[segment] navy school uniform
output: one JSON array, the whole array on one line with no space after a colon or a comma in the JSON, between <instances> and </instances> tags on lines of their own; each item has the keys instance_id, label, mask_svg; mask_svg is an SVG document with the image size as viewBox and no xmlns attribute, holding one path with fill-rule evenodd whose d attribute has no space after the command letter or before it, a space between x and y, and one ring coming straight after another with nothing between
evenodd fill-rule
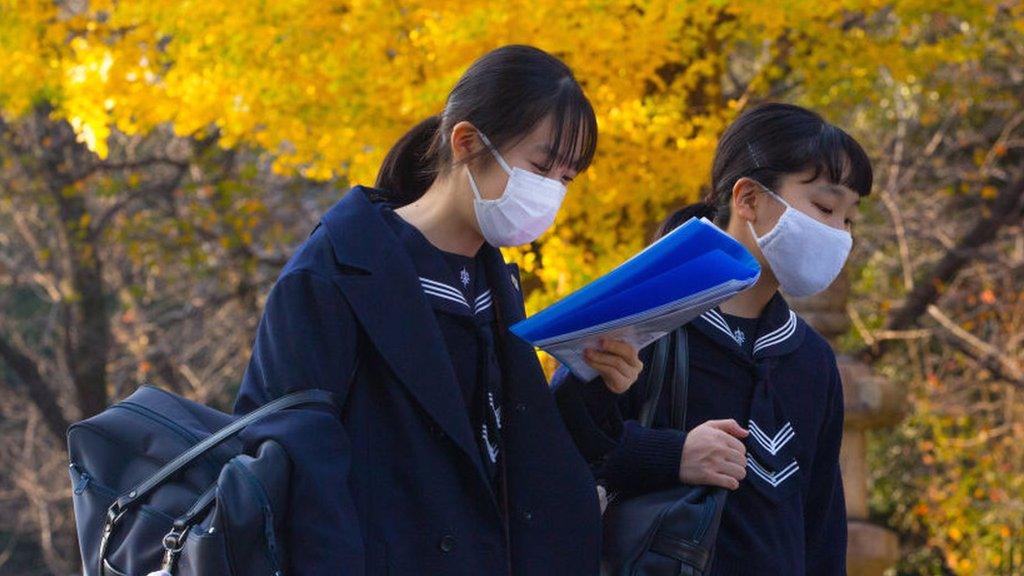
<instances>
[{"instance_id":1,"label":"navy school uniform","mask_svg":"<svg viewBox=\"0 0 1024 576\"><path fill-rule=\"evenodd\" d=\"M285 537L292 575L593 575L599 570L600 516L593 476L567 433L532 347L503 328L523 318L524 312L514 267L507 266L498 250L485 245L467 273L485 276L479 290L469 293L460 273L422 245L423 237L378 202L379 192L357 186L332 207L285 267L269 295L235 408L241 414L286 393L306 387L335 391L344 405L340 416L314 410L289 410L249 428L245 434L251 444L268 437L282 442L293 462ZM496 464L504 461L504 483ZM500 317L501 334L492 330Z\"/></svg>"},{"instance_id":2,"label":"navy school uniform","mask_svg":"<svg viewBox=\"0 0 1024 576\"><path fill-rule=\"evenodd\" d=\"M734 419L751 432L744 441L747 451L747 474L737 490L728 493L711 573L720 576L759 574L834 576L845 574L846 532L845 504L838 459L843 427L843 394L834 354L827 342L793 312L777 293L757 321L725 316L716 308L688 324L690 373L686 431L709 420ZM669 395L663 395L650 429L636 422L642 400L639 385L619 397L610 392L599 379L584 383L562 367L554 378L559 407L578 446L609 490L632 493L661 489L677 484L685 431L669 429ZM649 357L650 347L641 356Z\"/></svg>"}]
</instances>

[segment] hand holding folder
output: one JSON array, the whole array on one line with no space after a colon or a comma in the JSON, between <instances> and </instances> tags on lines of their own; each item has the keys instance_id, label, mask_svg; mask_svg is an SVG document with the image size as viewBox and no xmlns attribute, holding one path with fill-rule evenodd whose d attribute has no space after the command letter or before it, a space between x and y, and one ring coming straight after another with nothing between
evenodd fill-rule
<instances>
[{"instance_id":1,"label":"hand holding folder","mask_svg":"<svg viewBox=\"0 0 1024 576\"><path fill-rule=\"evenodd\" d=\"M737 241L706 219L691 219L605 275L535 315L512 326L513 333L549 353L583 379L588 381L599 375L584 361L583 350L596 347L600 338L607 337L623 340L640 349L755 283L760 275L760 267L755 258Z\"/></svg>"}]
</instances>

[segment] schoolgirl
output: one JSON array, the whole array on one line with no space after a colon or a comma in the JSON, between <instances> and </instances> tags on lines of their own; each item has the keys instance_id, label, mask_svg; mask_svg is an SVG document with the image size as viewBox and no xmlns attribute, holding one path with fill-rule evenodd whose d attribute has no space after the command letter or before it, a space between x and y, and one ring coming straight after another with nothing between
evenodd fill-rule
<instances>
[{"instance_id":1,"label":"schoolgirl","mask_svg":"<svg viewBox=\"0 0 1024 576\"><path fill-rule=\"evenodd\" d=\"M639 385L617 396L600 379L585 383L563 369L555 375L559 407L579 448L612 492L644 492L683 483L720 486L729 489L711 571L719 576L760 574L833 576L845 573L846 523L839 455L843 424L843 395L835 357L827 342L790 309L783 295L808 296L826 289L841 271L852 245L851 225L859 201L871 191L872 171L866 153L852 137L811 111L793 105L767 104L746 111L723 132L713 164L711 191L703 202L681 209L666 220L658 234L663 235L692 217L707 217L750 250L763 267L756 285L686 325L690 376L685 430L669 429L669 399L663 394L650 429L637 423L644 387Z\"/></svg>"},{"instance_id":2,"label":"schoolgirl","mask_svg":"<svg viewBox=\"0 0 1024 576\"><path fill-rule=\"evenodd\" d=\"M569 183L590 164L597 142L595 113L568 66L537 48L509 45L484 55L465 72L449 95L443 112L416 125L388 154L374 188L356 186L332 207L285 267L269 295L235 408L241 414L293 390L317 387L335 392L342 408L339 419L328 413L315 434L293 434L287 418L272 420L247 433L252 441L268 436L283 443L294 463L287 541L292 574L485 575L588 575L598 573L600 518L594 479L567 433L532 347L508 333L507 327L525 317L516 267L506 265L498 247L530 243L552 225ZM635 380L641 365L634 349L615 345L602 356L626 371L600 369L609 385L622 390Z\"/></svg>"}]
</instances>

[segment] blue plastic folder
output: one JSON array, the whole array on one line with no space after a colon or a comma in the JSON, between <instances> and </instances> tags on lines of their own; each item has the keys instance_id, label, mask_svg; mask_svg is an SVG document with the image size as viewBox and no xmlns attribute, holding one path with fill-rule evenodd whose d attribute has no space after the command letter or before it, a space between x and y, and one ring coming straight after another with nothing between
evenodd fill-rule
<instances>
[{"instance_id":1,"label":"blue plastic folder","mask_svg":"<svg viewBox=\"0 0 1024 576\"><path fill-rule=\"evenodd\" d=\"M583 380L591 380L598 374L584 362L584 349L598 347L598 340L604 336L624 340L640 349L755 283L760 275L760 267L755 258L738 242L706 219L691 219L605 275L535 315L510 327L514 334L551 354Z\"/></svg>"}]
</instances>

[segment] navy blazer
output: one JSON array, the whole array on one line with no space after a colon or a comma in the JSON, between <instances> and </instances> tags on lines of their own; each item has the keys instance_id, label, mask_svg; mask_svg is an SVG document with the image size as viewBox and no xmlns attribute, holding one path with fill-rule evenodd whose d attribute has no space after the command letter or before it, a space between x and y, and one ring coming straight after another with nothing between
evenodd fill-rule
<instances>
[{"instance_id":1,"label":"navy blazer","mask_svg":"<svg viewBox=\"0 0 1024 576\"><path fill-rule=\"evenodd\" d=\"M333 206L283 269L268 298L234 410L241 414L288 392L316 387L337 393L343 407L340 416L309 410L292 410L246 431L249 442L271 437L282 443L293 460L290 507L284 528L291 575L344 575L592 575L598 572L600 545L600 514L593 477L562 422L533 348L506 331L499 341L504 375L503 434L507 464L507 503L488 481L455 374L432 310L419 285L413 263L372 202L378 198L378 191L357 186ZM492 291L506 327L525 317L514 269L506 265L498 249L484 246ZM507 506L507 536L501 510Z\"/></svg>"}]
</instances>

